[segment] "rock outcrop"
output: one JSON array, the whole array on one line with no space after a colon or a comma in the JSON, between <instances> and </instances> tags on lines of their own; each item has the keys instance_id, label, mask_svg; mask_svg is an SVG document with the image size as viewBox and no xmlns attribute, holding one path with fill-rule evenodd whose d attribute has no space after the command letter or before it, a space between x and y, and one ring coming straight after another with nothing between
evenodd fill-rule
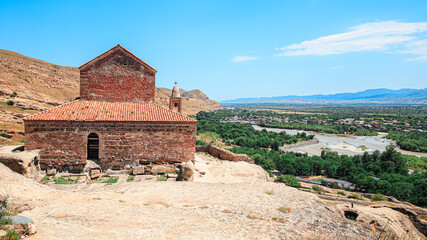
<instances>
[{"instance_id":1,"label":"rock outcrop","mask_svg":"<svg viewBox=\"0 0 427 240\"><path fill-rule=\"evenodd\" d=\"M38 178L37 166L37 162L39 151L40 150L24 151L23 146L9 146L0 148L0 163L1 163L7 166L12 170L27 177L32 178Z\"/></svg>"}]
</instances>

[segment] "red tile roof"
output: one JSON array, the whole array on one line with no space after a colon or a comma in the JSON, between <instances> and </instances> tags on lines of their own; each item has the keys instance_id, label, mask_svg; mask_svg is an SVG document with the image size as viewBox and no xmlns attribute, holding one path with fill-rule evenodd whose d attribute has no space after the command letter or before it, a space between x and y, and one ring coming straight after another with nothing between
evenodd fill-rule
<instances>
[{"instance_id":1,"label":"red tile roof","mask_svg":"<svg viewBox=\"0 0 427 240\"><path fill-rule=\"evenodd\" d=\"M175 123L194 123L198 122L194 119L172 111L155 104L151 103L114 102L90 101L77 100L66 104L46 110L37 114L24 118L24 121L67 121L90 122L152 122Z\"/></svg>"},{"instance_id":2,"label":"red tile roof","mask_svg":"<svg viewBox=\"0 0 427 240\"><path fill-rule=\"evenodd\" d=\"M79 69L83 69L91 65L95 62L103 58L109 54L113 52L117 49L119 49L126 53L137 61L155 72L157 72L157 70L156 70L148 64L142 60L126 49L122 46L118 44L114 47L110 49L98 56L84 64L79 67Z\"/></svg>"}]
</instances>

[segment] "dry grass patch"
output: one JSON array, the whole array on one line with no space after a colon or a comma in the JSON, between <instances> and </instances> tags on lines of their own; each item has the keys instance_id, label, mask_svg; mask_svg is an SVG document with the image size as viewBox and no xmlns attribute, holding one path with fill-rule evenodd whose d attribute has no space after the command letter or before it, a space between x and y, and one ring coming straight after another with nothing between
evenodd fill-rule
<instances>
[{"instance_id":1,"label":"dry grass patch","mask_svg":"<svg viewBox=\"0 0 427 240\"><path fill-rule=\"evenodd\" d=\"M201 206L198 208L202 209L206 209L210 207L206 206Z\"/></svg>"},{"instance_id":2,"label":"dry grass patch","mask_svg":"<svg viewBox=\"0 0 427 240\"><path fill-rule=\"evenodd\" d=\"M233 212L227 209L220 211L223 213L227 213L228 214Z\"/></svg>"},{"instance_id":3,"label":"dry grass patch","mask_svg":"<svg viewBox=\"0 0 427 240\"><path fill-rule=\"evenodd\" d=\"M246 217L253 220L258 219L262 219L262 218L255 215L248 214Z\"/></svg>"},{"instance_id":4,"label":"dry grass patch","mask_svg":"<svg viewBox=\"0 0 427 240\"><path fill-rule=\"evenodd\" d=\"M183 205L183 207L192 207L194 205Z\"/></svg>"},{"instance_id":5,"label":"dry grass patch","mask_svg":"<svg viewBox=\"0 0 427 240\"><path fill-rule=\"evenodd\" d=\"M286 220L284 218L278 217L272 217L272 220L280 223L286 223Z\"/></svg>"},{"instance_id":6,"label":"dry grass patch","mask_svg":"<svg viewBox=\"0 0 427 240\"><path fill-rule=\"evenodd\" d=\"M281 207L277 209L279 211L285 213L290 213L290 208L289 207L285 208L286 207Z\"/></svg>"}]
</instances>

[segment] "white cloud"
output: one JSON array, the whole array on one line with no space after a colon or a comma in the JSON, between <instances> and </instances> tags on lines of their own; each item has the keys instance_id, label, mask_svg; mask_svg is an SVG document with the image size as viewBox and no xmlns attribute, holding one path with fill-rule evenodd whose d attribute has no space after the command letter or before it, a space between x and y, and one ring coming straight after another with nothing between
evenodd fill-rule
<instances>
[{"instance_id":1,"label":"white cloud","mask_svg":"<svg viewBox=\"0 0 427 240\"><path fill-rule=\"evenodd\" d=\"M235 57L230 61L235 62L241 62L245 61L258 60L259 58L259 57L243 56L237 56Z\"/></svg>"},{"instance_id":2,"label":"white cloud","mask_svg":"<svg viewBox=\"0 0 427 240\"><path fill-rule=\"evenodd\" d=\"M408 23L393 21L383 21L358 25L350 28L350 31L342 33L325 36L312 40L304 41L301 43L288 45L277 49L283 51L276 56L318 55L342 54L344 53L364 51L388 51L421 55L421 56L414 59L422 59L427 57L426 43L427 39L421 39L413 34L427 32L427 22L420 22Z\"/></svg>"},{"instance_id":3,"label":"white cloud","mask_svg":"<svg viewBox=\"0 0 427 240\"><path fill-rule=\"evenodd\" d=\"M402 51L400 52L409 54L418 55L418 57L407 59L409 61L427 61L427 39L421 39L419 40L415 40L406 44L406 49Z\"/></svg>"}]
</instances>

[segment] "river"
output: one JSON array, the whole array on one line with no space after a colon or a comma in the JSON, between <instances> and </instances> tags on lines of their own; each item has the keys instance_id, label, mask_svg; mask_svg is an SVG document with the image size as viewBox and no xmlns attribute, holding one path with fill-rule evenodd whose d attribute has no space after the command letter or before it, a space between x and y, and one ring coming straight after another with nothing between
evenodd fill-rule
<instances>
[{"instance_id":1,"label":"river","mask_svg":"<svg viewBox=\"0 0 427 240\"><path fill-rule=\"evenodd\" d=\"M315 137L320 143L301 147L297 147L292 149L293 152L297 152L306 153L310 155L316 155L320 156L322 148L328 148L341 154L351 155L363 154L364 151L371 152L376 151L374 150L384 151L389 144L393 144L396 145L394 141L385 138L386 133L381 133L377 136L351 136L332 134L320 133L309 131L303 131L310 135L315 135ZM284 131L290 135L295 135L298 133L303 132L302 130L288 129L273 128L269 128L261 127L256 125L252 125L256 130L260 130L265 129L268 131L276 132L280 132ZM410 152L399 149L397 150L405 154L418 156L419 157L427 157L427 153ZM363 150L361 146L365 146L367 148Z\"/></svg>"}]
</instances>

